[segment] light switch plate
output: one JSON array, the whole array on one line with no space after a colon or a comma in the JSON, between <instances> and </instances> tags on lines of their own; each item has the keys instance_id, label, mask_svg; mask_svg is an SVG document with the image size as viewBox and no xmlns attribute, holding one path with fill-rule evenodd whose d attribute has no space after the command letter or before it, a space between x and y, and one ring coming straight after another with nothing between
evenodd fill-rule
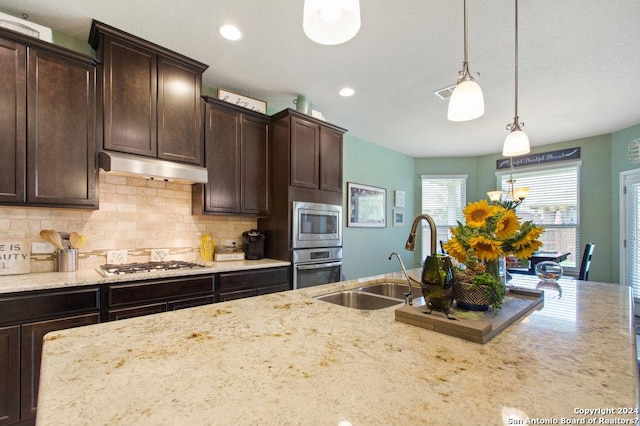
<instances>
[{"instance_id":1,"label":"light switch plate","mask_svg":"<svg viewBox=\"0 0 640 426\"><path fill-rule=\"evenodd\" d=\"M171 250L167 249L151 249L151 261L154 262L159 262L168 260L169 255Z\"/></svg>"},{"instance_id":2,"label":"light switch plate","mask_svg":"<svg viewBox=\"0 0 640 426\"><path fill-rule=\"evenodd\" d=\"M31 253L34 254L47 254L54 253L55 250L53 245L49 243L45 242L32 242Z\"/></svg>"},{"instance_id":3,"label":"light switch plate","mask_svg":"<svg viewBox=\"0 0 640 426\"><path fill-rule=\"evenodd\" d=\"M122 250L108 250L107 253L107 264L122 264L127 262L128 251L125 249Z\"/></svg>"}]
</instances>

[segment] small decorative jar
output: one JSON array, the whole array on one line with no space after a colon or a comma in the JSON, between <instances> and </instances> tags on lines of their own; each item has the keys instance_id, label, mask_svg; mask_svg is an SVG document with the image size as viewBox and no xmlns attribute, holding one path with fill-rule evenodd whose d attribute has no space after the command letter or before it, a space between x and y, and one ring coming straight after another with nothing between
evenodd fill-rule
<instances>
[{"instance_id":1,"label":"small decorative jar","mask_svg":"<svg viewBox=\"0 0 640 426\"><path fill-rule=\"evenodd\" d=\"M536 264L535 269L536 274L541 281L550 281L554 282L562 277L563 271L562 266L556 262L550 261L544 261Z\"/></svg>"}]
</instances>

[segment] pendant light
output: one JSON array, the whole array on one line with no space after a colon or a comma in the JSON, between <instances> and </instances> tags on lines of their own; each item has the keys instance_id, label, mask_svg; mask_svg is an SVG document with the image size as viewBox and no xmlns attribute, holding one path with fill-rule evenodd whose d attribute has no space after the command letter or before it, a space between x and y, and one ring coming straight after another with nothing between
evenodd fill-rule
<instances>
[{"instance_id":1,"label":"pendant light","mask_svg":"<svg viewBox=\"0 0 640 426\"><path fill-rule=\"evenodd\" d=\"M513 122L508 124L505 128L510 131L505 139L503 147L503 156L512 157L526 154L530 152L530 146L528 137L521 128L525 125L519 121L518 110L518 0L515 0L515 112Z\"/></svg>"},{"instance_id":2,"label":"pendant light","mask_svg":"<svg viewBox=\"0 0 640 426\"><path fill-rule=\"evenodd\" d=\"M313 41L319 44L326 45L335 45L343 43L349 40L355 36L359 30L361 25L359 0L305 0L303 15L303 28L306 35Z\"/></svg>"},{"instance_id":3,"label":"pendant light","mask_svg":"<svg viewBox=\"0 0 640 426\"><path fill-rule=\"evenodd\" d=\"M479 117L484 114L484 101L482 91L479 85L471 75L468 68L468 52L467 29L467 1L463 0L464 16L464 51L463 68L458 74L457 84L452 94L449 102L447 118L451 121L468 121Z\"/></svg>"}]
</instances>

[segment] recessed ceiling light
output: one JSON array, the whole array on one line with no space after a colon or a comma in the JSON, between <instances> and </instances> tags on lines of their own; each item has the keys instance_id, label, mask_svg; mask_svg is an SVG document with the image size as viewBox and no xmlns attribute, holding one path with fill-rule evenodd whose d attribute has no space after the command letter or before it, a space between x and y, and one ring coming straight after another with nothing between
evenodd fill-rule
<instances>
[{"instance_id":1,"label":"recessed ceiling light","mask_svg":"<svg viewBox=\"0 0 640 426\"><path fill-rule=\"evenodd\" d=\"M228 40L232 41L236 41L241 39L242 35L241 31L235 26L230 24L225 24L219 28L219 32L221 36Z\"/></svg>"},{"instance_id":2,"label":"recessed ceiling light","mask_svg":"<svg viewBox=\"0 0 640 426\"><path fill-rule=\"evenodd\" d=\"M345 97L349 97L354 95L355 93L354 89L347 87L345 87L339 91L339 95Z\"/></svg>"}]
</instances>

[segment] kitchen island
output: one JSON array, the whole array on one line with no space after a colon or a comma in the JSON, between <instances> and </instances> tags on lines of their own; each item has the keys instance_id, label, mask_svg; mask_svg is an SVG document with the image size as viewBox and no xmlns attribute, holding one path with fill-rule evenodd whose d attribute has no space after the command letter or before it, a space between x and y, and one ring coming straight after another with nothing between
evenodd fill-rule
<instances>
[{"instance_id":1,"label":"kitchen island","mask_svg":"<svg viewBox=\"0 0 640 426\"><path fill-rule=\"evenodd\" d=\"M526 424L527 420L561 424L563 418L608 425L638 418L635 336L632 325L632 294L627 286L562 279L561 291L547 287L544 307L509 327L486 344L479 344L394 321L395 307L370 311L357 310L313 299L317 295L401 277L400 273L320 286L50 333L45 337L37 415L37 425L110 424L338 424L344 420L352 424ZM532 277L516 277L512 282L536 287Z\"/></svg>"}]
</instances>

